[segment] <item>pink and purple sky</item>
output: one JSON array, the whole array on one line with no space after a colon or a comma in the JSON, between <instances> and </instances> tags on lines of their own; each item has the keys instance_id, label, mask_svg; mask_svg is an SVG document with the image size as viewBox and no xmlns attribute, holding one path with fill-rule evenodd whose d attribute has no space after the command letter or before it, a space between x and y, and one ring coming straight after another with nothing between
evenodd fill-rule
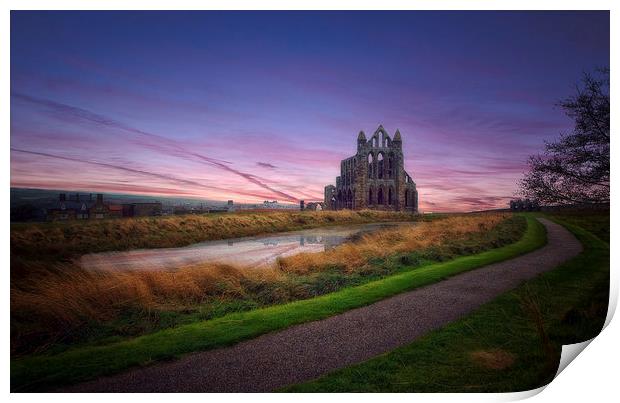
<instances>
[{"instance_id":1,"label":"pink and purple sky","mask_svg":"<svg viewBox=\"0 0 620 403\"><path fill-rule=\"evenodd\" d=\"M380 123L392 134L398 127L402 133L406 169L416 181L422 211L477 210L505 206L514 195L528 156L541 150L544 142L571 128L571 122L554 103L572 94L583 71L609 65L609 12L11 12L11 187L22 187L190 197L241 202L321 200L324 186L335 182L341 159L354 155L358 130L372 133Z\"/></svg>"}]
</instances>

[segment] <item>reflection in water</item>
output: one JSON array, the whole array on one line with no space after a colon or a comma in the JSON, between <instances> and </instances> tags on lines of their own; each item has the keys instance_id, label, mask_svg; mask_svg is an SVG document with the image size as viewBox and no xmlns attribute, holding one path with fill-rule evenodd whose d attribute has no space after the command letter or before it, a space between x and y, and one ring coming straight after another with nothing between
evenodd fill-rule
<instances>
[{"instance_id":1,"label":"reflection in water","mask_svg":"<svg viewBox=\"0 0 620 403\"><path fill-rule=\"evenodd\" d=\"M275 234L266 236L241 238L204 242L180 248L148 249L119 252L113 252L84 255L80 261L82 267L95 270L168 270L190 265L205 263L218 263L233 264L239 266L263 267L272 263L279 257L285 257L300 253L315 253L327 250L343 243L355 236L385 228L400 225L414 225L410 223L374 223L368 224L320 228Z\"/></svg>"}]
</instances>

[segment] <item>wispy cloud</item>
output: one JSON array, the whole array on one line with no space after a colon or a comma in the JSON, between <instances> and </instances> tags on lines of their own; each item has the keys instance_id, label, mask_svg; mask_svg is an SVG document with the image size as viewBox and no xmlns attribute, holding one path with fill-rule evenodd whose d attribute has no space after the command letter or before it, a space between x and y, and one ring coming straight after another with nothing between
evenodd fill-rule
<instances>
[{"instance_id":1,"label":"wispy cloud","mask_svg":"<svg viewBox=\"0 0 620 403\"><path fill-rule=\"evenodd\" d=\"M36 151L20 149L11 147L11 151L21 153L38 156L85 164L112 169L128 173L162 180L179 185L195 187L208 190L215 190L228 193L235 193L240 195L264 198L268 198L270 194L265 194L253 192L247 192L240 190L207 185L203 183L191 180L181 178L170 175L162 174L108 163L71 157ZM71 175L69 171L68 175Z\"/></svg>"}]
</instances>

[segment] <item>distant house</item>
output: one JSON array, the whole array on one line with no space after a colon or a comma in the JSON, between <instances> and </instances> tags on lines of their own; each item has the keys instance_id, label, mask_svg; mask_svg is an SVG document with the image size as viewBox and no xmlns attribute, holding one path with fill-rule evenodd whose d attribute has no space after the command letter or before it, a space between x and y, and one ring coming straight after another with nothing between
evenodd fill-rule
<instances>
[{"instance_id":1,"label":"distant house","mask_svg":"<svg viewBox=\"0 0 620 403\"><path fill-rule=\"evenodd\" d=\"M97 198L95 203L91 207L89 212L91 219L102 219L107 217L109 213L109 209L107 205L103 201L103 194L97 194Z\"/></svg>"},{"instance_id":2,"label":"distant house","mask_svg":"<svg viewBox=\"0 0 620 403\"><path fill-rule=\"evenodd\" d=\"M77 203L75 210L76 215L75 219L88 219L89 217L89 213L88 204L85 202L75 202L73 203Z\"/></svg>"},{"instance_id":3,"label":"distant house","mask_svg":"<svg viewBox=\"0 0 620 403\"><path fill-rule=\"evenodd\" d=\"M122 217L133 217L154 216L158 216L162 215L162 202L149 202L147 203L127 203L122 205Z\"/></svg>"},{"instance_id":4,"label":"distant house","mask_svg":"<svg viewBox=\"0 0 620 403\"><path fill-rule=\"evenodd\" d=\"M78 194L71 196L67 199L66 193L61 193L57 202L51 207L46 210L46 220L51 221L78 220L93 219L102 219L107 218L122 217L122 211L121 206L104 203L103 198L103 194L97 194L96 200L92 200L92 194L87 197L82 197Z\"/></svg>"},{"instance_id":5,"label":"distant house","mask_svg":"<svg viewBox=\"0 0 620 403\"><path fill-rule=\"evenodd\" d=\"M108 214L109 218L119 218L123 217L122 210L122 205L114 205L110 204L109 206L108 204Z\"/></svg>"},{"instance_id":6,"label":"distant house","mask_svg":"<svg viewBox=\"0 0 620 403\"><path fill-rule=\"evenodd\" d=\"M57 202L52 207L48 208L46 217L48 221L56 221L82 219L88 219L89 215L89 200L80 201L79 194L72 200L67 198L65 193L61 193Z\"/></svg>"}]
</instances>

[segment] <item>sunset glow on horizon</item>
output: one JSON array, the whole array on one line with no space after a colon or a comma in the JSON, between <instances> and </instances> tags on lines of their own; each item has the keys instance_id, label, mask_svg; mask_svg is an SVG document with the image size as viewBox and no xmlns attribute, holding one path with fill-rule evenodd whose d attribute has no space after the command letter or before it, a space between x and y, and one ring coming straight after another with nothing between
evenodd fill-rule
<instances>
[{"instance_id":1,"label":"sunset glow on horizon","mask_svg":"<svg viewBox=\"0 0 620 403\"><path fill-rule=\"evenodd\" d=\"M609 12L11 12L11 186L199 198L251 203L272 200L290 203L323 199L323 186L335 183L341 160L355 154L357 134L362 129L369 137L381 123L392 136L398 128L402 135L406 170L417 184L421 211L466 211L505 207L514 194L529 155L541 151L544 143L571 129L571 122L555 104L573 93L582 72L609 65Z\"/></svg>"}]
</instances>

